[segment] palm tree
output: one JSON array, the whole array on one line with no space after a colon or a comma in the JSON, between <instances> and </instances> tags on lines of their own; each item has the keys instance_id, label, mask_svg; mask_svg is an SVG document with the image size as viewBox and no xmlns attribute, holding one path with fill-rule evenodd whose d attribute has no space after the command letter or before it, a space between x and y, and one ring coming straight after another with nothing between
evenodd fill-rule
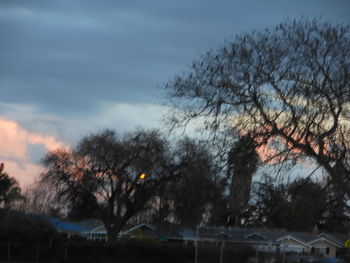
<instances>
[{"instance_id":1,"label":"palm tree","mask_svg":"<svg viewBox=\"0 0 350 263\"><path fill-rule=\"evenodd\" d=\"M4 171L4 164L0 162L0 206L5 209L9 209L13 203L14 201L19 200L24 198L21 194L21 188L20 188L18 183L15 179L11 177L6 173Z\"/></svg>"},{"instance_id":2,"label":"palm tree","mask_svg":"<svg viewBox=\"0 0 350 263\"><path fill-rule=\"evenodd\" d=\"M228 166L227 175L231 182L230 185L230 213L233 217L229 220L229 224L233 223L236 227L240 224L239 221L244 209L247 208L250 197L250 194L253 174L255 173L258 167L259 157L256 151L256 144L249 134L241 136L235 144L230 151L228 155Z\"/></svg>"}]
</instances>

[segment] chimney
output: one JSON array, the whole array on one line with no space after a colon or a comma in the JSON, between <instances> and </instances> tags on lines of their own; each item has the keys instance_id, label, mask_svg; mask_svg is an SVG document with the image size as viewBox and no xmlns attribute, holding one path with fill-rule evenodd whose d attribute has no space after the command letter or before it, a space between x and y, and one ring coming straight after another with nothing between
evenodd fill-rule
<instances>
[{"instance_id":1,"label":"chimney","mask_svg":"<svg viewBox=\"0 0 350 263\"><path fill-rule=\"evenodd\" d=\"M311 234L315 236L321 233L320 232L320 231L317 225L315 225L313 229Z\"/></svg>"}]
</instances>

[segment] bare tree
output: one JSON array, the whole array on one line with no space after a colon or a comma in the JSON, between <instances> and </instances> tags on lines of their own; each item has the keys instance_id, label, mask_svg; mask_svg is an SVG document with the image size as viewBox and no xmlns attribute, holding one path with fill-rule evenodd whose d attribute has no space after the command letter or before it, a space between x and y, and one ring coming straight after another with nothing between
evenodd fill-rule
<instances>
[{"instance_id":1,"label":"bare tree","mask_svg":"<svg viewBox=\"0 0 350 263\"><path fill-rule=\"evenodd\" d=\"M37 181L25 188L23 192L24 200L17 208L22 211L33 214L44 214L50 216L61 216L63 211L66 209L66 205L58 202L55 198L56 188L52 185Z\"/></svg>"},{"instance_id":2,"label":"bare tree","mask_svg":"<svg viewBox=\"0 0 350 263\"><path fill-rule=\"evenodd\" d=\"M233 127L239 134L250 133L259 146L268 149L270 154L265 161L279 161L307 157L316 161L329 175L328 184L334 188L335 198L348 198L350 194L350 39L349 25L336 24L302 19L298 21L286 22L260 32L253 32L237 36L235 40L224 45L218 49L209 52L193 63L189 71L176 77L167 84L168 95L173 106L177 109L169 119L174 126L184 125L194 119L204 119L204 127L215 131Z\"/></svg>"},{"instance_id":3,"label":"bare tree","mask_svg":"<svg viewBox=\"0 0 350 263\"><path fill-rule=\"evenodd\" d=\"M93 204L99 217L103 222L108 235L108 240L115 240L118 234L130 218L142 210L151 197L155 195L159 186L173 177L169 163L168 143L155 131L148 132L140 131L129 134L122 138L117 137L114 132L107 130L101 133L88 136L82 139L72 152L60 151L48 153L43 162L46 170L42 175L42 181L55 186L58 194L57 198L62 201L66 200L71 203L75 202L75 197L83 192L88 193L95 198L88 198L84 201L90 202L93 200Z\"/></svg>"}]
</instances>

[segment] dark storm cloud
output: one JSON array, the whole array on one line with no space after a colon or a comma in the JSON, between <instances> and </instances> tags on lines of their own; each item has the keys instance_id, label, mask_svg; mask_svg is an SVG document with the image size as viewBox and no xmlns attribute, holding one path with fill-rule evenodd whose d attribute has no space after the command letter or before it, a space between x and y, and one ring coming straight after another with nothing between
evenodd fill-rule
<instances>
[{"instance_id":1,"label":"dark storm cloud","mask_svg":"<svg viewBox=\"0 0 350 263\"><path fill-rule=\"evenodd\" d=\"M153 0L141 1L87 0L0 0L0 149L0 161L5 162L9 173L16 176L22 185L31 183L41 172L37 162L47 150L73 145L84 135L109 127L120 133L132 130L136 127L151 128L162 126L159 120L170 108L160 106L162 87L176 73L186 70L186 65L208 49L216 47L236 34L252 30L260 30L288 19L304 17L309 18L321 17L325 20L337 22L349 23L350 0L264 0L179 0L175 1Z\"/></svg>"},{"instance_id":2,"label":"dark storm cloud","mask_svg":"<svg viewBox=\"0 0 350 263\"><path fill-rule=\"evenodd\" d=\"M259 29L276 24L286 18L311 17L323 16L326 20L349 22L348 14L349 6L348 1L204 1L61 1L1 1L0 6L1 39L0 44L0 96L2 102L11 103L33 104L43 110L67 116L71 114L84 114L93 111L100 101L109 101L135 103L154 103L159 102L160 91L155 88L161 86L177 72L185 69L190 62L202 52L223 42L224 38L229 39L235 34L253 29Z\"/></svg>"}]
</instances>

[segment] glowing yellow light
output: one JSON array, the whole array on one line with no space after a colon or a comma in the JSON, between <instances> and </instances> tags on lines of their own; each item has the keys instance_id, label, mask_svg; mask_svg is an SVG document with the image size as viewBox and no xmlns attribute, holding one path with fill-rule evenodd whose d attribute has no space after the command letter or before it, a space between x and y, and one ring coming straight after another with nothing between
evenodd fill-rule
<instances>
[{"instance_id":1,"label":"glowing yellow light","mask_svg":"<svg viewBox=\"0 0 350 263\"><path fill-rule=\"evenodd\" d=\"M145 179L147 175L143 173L143 174L140 175L140 179Z\"/></svg>"}]
</instances>

